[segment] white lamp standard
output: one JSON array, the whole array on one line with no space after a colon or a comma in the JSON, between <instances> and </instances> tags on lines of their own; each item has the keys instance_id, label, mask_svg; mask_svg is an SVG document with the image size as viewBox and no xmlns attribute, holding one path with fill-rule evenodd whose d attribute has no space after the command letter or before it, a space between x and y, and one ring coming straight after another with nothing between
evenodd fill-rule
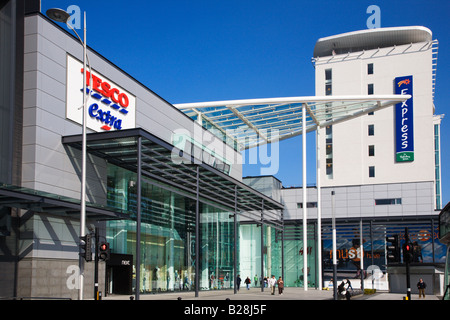
<instances>
[{"instance_id":1,"label":"white lamp standard","mask_svg":"<svg viewBox=\"0 0 450 320\"><path fill-rule=\"evenodd\" d=\"M86 62L87 58L86 41L86 12L84 12L84 36L83 41L73 27L67 23L71 15L62 9L52 8L54 9L48 9L46 13L49 18L55 21L65 23L77 36L83 46L83 101L82 110L83 114L82 119L82 155L81 190L81 199L80 222L80 238L85 237L86 213L86 128L87 110L86 105L87 101L86 82ZM80 255L79 264L79 300L83 300L84 276L84 260Z\"/></svg>"}]
</instances>

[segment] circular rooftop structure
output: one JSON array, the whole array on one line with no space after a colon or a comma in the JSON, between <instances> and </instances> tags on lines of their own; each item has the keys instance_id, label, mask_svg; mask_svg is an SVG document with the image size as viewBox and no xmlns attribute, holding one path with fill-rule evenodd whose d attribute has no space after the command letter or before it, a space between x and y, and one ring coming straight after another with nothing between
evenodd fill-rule
<instances>
[{"instance_id":1,"label":"circular rooftop structure","mask_svg":"<svg viewBox=\"0 0 450 320\"><path fill-rule=\"evenodd\" d=\"M342 54L350 52L355 52L380 48L389 47L422 42L428 42L432 41L432 33L428 28L420 26L412 26L408 27L401 27L379 28L362 30L321 38L317 41L314 50L313 58L329 56L335 54Z\"/></svg>"}]
</instances>

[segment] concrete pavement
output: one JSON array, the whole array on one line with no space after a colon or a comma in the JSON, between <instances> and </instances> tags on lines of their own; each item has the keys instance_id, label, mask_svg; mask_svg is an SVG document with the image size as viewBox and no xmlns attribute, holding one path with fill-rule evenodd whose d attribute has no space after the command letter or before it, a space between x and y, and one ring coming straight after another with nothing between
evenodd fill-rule
<instances>
[{"instance_id":1,"label":"concrete pavement","mask_svg":"<svg viewBox=\"0 0 450 320\"><path fill-rule=\"evenodd\" d=\"M349 304L354 305L372 304L369 300L397 300L400 307L389 308L391 313L406 315L413 317L424 311L429 312L429 303L417 302L427 308L407 308L412 302L402 301L404 294L392 294L384 292L371 295L362 295L351 298L356 302L338 301L333 301L333 291L310 289L306 291L302 288L288 288L284 290L283 296L276 293L271 295L270 290L266 289L262 293L260 288L242 289L236 294L231 290L200 291L197 298L194 292L178 292L155 294L140 294L140 302L130 301L130 296L111 296L105 297L114 307L117 302L117 307L111 309L112 315L116 317L118 310L135 310L142 309L143 314L151 308L162 310L170 316L177 316L185 318L189 316L208 318L229 319L234 316L247 316L252 318L275 318L282 316L298 314L299 310L305 310L311 317L311 310L324 316L338 310L350 313L356 311L348 308ZM445 303L441 304L436 296L427 296L425 300L436 300L433 304L433 310L439 310L436 308L445 308ZM412 295L412 300L419 300L417 295ZM125 305L117 300L129 300ZM132 305L133 309L122 307ZM378 308L370 308L370 310L382 310ZM374 306L379 304L374 301Z\"/></svg>"},{"instance_id":2,"label":"concrete pavement","mask_svg":"<svg viewBox=\"0 0 450 320\"><path fill-rule=\"evenodd\" d=\"M176 300L180 299L185 300L260 300L333 300L333 290L318 290L310 288L306 292L303 288L291 287L285 288L283 294L279 296L277 288L275 295L271 295L269 287L265 289L262 293L260 288L252 288L248 290L244 287L236 294L231 290L222 290L200 291L197 298L194 291L185 292L175 292L155 294L140 294L140 300ZM379 292L371 295L360 295L352 298L352 300L397 300L402 301L406 294ZM113 295L102 298L104 300L128 300L135 295ZM411 300L440 300L436 295L427 295L425 299L419 299L418 294L412 294Z\"/></svg>"}]
</instances>

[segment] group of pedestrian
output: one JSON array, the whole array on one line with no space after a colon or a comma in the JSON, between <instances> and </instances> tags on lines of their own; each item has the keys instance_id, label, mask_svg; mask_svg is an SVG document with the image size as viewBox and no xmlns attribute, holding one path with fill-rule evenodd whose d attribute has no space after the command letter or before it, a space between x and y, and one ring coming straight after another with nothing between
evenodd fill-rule
<instances>
[{"instance_id":1,"label":"group of pedestrian","mask_svg":"<svg viewBox=\"0 0 450 320\"><path fill-rule=\"evenodd\" d=\"M283 295L284 284L284 280L283 282L281 275L277 281L273 274L271 278L267 279L267 283L271 291L271 295L275 294L276 287L278 287L278 291L279 295ZM349 280L350 279L346 279L346 281L342 281L338 287L338 291L341 295L345 296L348 301L350 298L350 293L349 291L353 289ZM421 278L417 284L419 292L419 298L425 298L425 291L426 285ZM250 288L251 280L248 276L244 282L248 291ZM237 275L236 284L238 292L240 288L241 280L240 275Z\"/></svg>"},{"instance_id":2,"label":"group of pedestrian","mask_svg":"<svg viewBox=\"0 0 450 320\"><path fill-rule=\"evenodd\" d=\"M279 295L283 295L284 285L284 280L283 282L281 275L278 280L276 280L274 275L272 275L272 277L268 279L267 280L267 284L271 290L271 294L274 295L276 287L278 287L278 291ZM242 280L239 275L237 275L236 284L237 289L239 292L241 282ZM244 281L245 284L248 291L250 288L251 280L248 276Z\"/></svg>"},{"instance_id":3,"label":"group of pedestrian","mask_svg":"<svg viewBox=\"0 0 450 320\"><path fill-rule=\"evenodd\" d=\"M283 282L281 275L278 280L276 280L274 275L271 276L273 277L268 280L269 284L269 286L271 289L271 294L274 295L275 293L275 287L278 286L278 291L279 295L281 295L283 294L284 284L284 280Z\"/></svg>"},{"instance_id":4,"label":"group of pedestrian","mask_svg":"<svg viewBox=\"0 0 450 320\"><path fill-rule=\"evenodd\" d=\"M350 300L351 296L351 291L353 291L350 280L349 279L345 279L347 280L340 282L342 283L338 286L337 290L339 294L340 295L345 297L347 299L345 300Z\"/></svg>"},{"instance_id":5,"label":"group of pedestrian","mask_svg":"<svg viewBox=\"0 0 450 320\"><path fill-rule=\"evenodd\" d=\"M350 290L352 291L353 289L349 280L350 279L346 279L346 280L341 282L341 283L338 287L338 293L343 296L348 300L350 300L351 294L350 295ZM417 286L419 294L419 300L421 297L425 298L425 294L426 284L423 280L424 279L420 278L418 284L417 282ZM331 279L330 282L331 283L333 279Z\"/></svg>"}]
</instances>

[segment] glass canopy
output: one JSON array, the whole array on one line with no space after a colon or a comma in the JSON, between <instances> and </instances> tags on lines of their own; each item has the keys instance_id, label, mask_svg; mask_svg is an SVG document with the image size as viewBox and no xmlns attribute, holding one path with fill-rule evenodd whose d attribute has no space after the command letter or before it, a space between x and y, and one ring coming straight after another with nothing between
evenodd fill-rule
<instances>
[{"instance_id":1,"label":"glass canopy","mask_svg":"<svg viewBox=\"0 0 450 320\"><path fill-rule=\"evenodd\" d=\"M132 129L108 132L93 133L87 134L87 152L106 160L110 163L133 172L140 172L144 178L150 180L164 188L194 199L198 189L198 196L205 200L237 212L242 217L261 222L261 212L264 211L264 222L270 224L276 228L282 228L281 212L283 205L267 196L236 180L187 153L163 141L141 128ZM63 143L80 150L82 140L80 135L63 137ZM182 161L173 161L173 154L184 159ZM137 160L141 158L141 166Z\"/></svg>"},{"instance_id":2,"label":"glass canopy","mask_svg":"<svg viewBox=\"0 0 450 320\"><path fill-rule=\"evenodd\" d=\"M6 184L0 184L0 206L19 208L30 210L37 212L49 212L60 215L71 217L80 214L80 199L73 198L38 190L22 187ZM86 216L91 219L106 220L125 219L129 217L129 213L97 203L91 203L89 202L86 207Z\"/></svg>"},{"instance_id":3,"label":"glass canopy","mask_svg":"<svg viewBox=\"0 0 450 320\"><path fill-rule=\"evenodd\" d=\"M239 145L239 149L247 149L262 143L268 143L281 140L314 130L318 127L330 125L390 106L408 99L409 95L369 95L365 96L331 96L295 97L260 99L237 100L178 104L173 105L192 118L202 123L203 127L212 126L233 139ZM303 117L306 117L306 127L303 129Z\"/></svg>"}]
</instances>

